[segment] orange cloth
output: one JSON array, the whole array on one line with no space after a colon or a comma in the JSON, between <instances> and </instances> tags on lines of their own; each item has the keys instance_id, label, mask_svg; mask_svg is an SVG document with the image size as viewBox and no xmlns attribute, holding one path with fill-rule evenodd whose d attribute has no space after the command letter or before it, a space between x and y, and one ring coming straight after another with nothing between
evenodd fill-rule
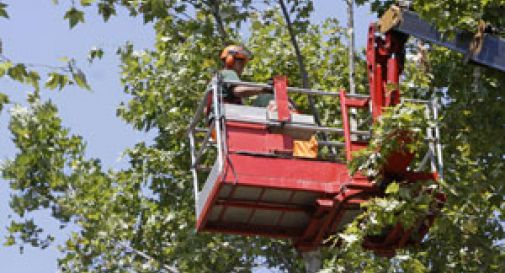
<instances>
[{"instance_id":1,"label":"orange cloth","mask_svg":"<svg viewBox=\"0 0 505 273\"><path fill-rule=\"evenodd\" d=\"M307 140L299 140L293 139L293 157L312 158L317 158L318 152L318 143L315 137L316 136L312 136L310 140L306 141ZM268 112L272 113L277 111L277 106L275 100L271 100L267 108ZM289 109L291 113L298 113L293 103L290 101L288 105Z\"/></svg>"},{"instance_id":2,"label":"orange cloth","mask_svg":"<svg viewBox=\"0 0 505 273\"><path fill-rule=\"evenodd\" d=\"M295 157L312 158L317 158L318 152L318 143L315 137L316 136L312 136L310 140L306 141L300 140L293 140L293 156Z\"/></svg>"},{"instance_id":3,"label":"orange cloth","mask_svg":"<svg viewBox=\"0 0 505 273\"><path fill-rule=\"evenodd\" d=\"M212 128L211 136L212 140L216 141L216 132L215 127L213 130Z\"/></svg>"}]
</instances>

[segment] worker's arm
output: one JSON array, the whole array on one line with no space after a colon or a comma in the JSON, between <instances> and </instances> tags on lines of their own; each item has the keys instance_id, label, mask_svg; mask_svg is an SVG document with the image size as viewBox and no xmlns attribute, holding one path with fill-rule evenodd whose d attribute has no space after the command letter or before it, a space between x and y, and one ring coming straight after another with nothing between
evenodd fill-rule
<instances>
[{"instance_id":1,"label":"worker's arm","mask_svg":"<svg viewBox=\"0 0 505 273\"><path fill-rule=\"evenodd\" d=\"M233 95L240 98L242 97L246 97L267 93L272 93L272 88L268 87L262 88L258 87L244 86L237 85L239 86L234 86L232 89Z\"/></svg>"}]
</instances>

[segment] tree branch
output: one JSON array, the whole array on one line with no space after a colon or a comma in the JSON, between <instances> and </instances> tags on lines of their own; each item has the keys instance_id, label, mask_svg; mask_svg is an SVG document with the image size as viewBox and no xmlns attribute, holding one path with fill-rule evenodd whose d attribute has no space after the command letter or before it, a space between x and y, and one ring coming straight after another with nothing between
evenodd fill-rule
<instances>
[{"instance_id":1,"label":"tree branch","mask_svg":"<svg viewBox=\"0 0 505 273\"><path fill-rule=\"evenodd\" d=\"M294 47L296 55L300 70L300 74L302 81L303 88L310 88L309 77L308 79L308 74L305 68L303 57L296 39L296 35L294 31L293 26L288 13L284 0L278 0L280 5L287 25L293 47ZM316 108L314 99L312 95L308 95L308 99L311 111L314 117L314 120L318 126L321 126L321 122L319 114ZM328 137L327 137L326 133L321 133L323 141L327 141ZM330 150L334 156L336 153L332 147Z\"/></svg>"},{"instance_id":2,"label":"tree branch","mask_svg":"<svg viewBox=\"0 0 505 273\"><path fill-rule=\"evenodd\" d=\"M293 46L295 51L300 70L300 74L302 81L303 88L310 88L310 82L309 84L308 74L305 68L303 57L300 50L296 39L296 35L294 32L293 26L291 21L285 4L283 0L279 0L280 5L287 25L291 40ZM320 118L315 106L314 98L310 94L308 97L311 110L313 113L315 121L319 126L321 123Z\"/></svg>"},{"instance_id":3,"label":"tree branch","mask_svg":"<svg viewBox=\"0 0 505 273\"><path fill-rule=\"evenodd\" d=\"M220 10L220 0L210 0L208 1L204 1L209 7L215 20L217 27L217 29L221 37L221 39L224 45L228 40L228 35L226 31L221 17Z\"/></svg>"},{"instance_id":4,"label":"tree branch","mask_svg":"<svg viewBox=\"0 0 505 273\"><path fill-rule=\"evenodd\" d=\"M295 52L300 69L300 76L301 74L303 88L309 88L310 83L309 85L308 75L306 71L302 55L297 42L292 23L289 16L286 6L283 0L279 0L279 3L281 6L282 11L286 21L292 44L295 50Z\"/></svg>"}]
</instances>

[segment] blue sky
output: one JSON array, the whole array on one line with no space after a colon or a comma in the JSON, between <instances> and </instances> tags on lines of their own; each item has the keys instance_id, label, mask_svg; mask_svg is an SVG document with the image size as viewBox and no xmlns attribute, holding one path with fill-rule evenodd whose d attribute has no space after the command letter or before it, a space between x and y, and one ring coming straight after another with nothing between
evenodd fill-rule
<instances>
[{"instance_id":1,"label":"blue sky","mask_svg":"<svg viewBox=\"0 0 505 273\"><path fill-rule=\"evenodd\" d=\"M66 88L62 91L54 91L42 90L43 98L50 98L57 104L65 127L71 128L72 133L81 135L86 140L88 156L102 159L105 167L118 168L124 164L118 159L124 149L140 141L149 141L150 135L133 130L115 116L116 108L121 101L127 100L119 81L119 60L113 52L127 41L131 41L139 49L152 47L154 42L154 33L151 25L144 26L141 19L129 17L124 11L119 11L119 16L113 17L106 24L95 14L97 9L90 9L86 16L86 23L77 25L72 31L63 17L70 1L59 1L63 4L57 6L53 5L51 0L3 0L8 6L9 20L0 19L0 38L3 43L3 54L16 62L49 65L61 65L58 59L65 57L75 58L79 67L83 69L93 90L90 92L72 87ZM5 247L0 244L0 272L7 273L56 272L58 255L57 244L53 244L48 249L42 250L26 246L22 256L17 247ZM328 17L335 17L345 24L346 18L346 7L343 0L316 0L313 21L318 23ZM16 152L7 130L8 120L8 106L0 115L0 161L13 157ZM6 227L10 221L8 215L12 213L8 205L9 193L8 182L0 179L0 243L4 240ZM373 19L366 8L359 8L356 15L356 41L359 47L364 46L368 25ZM22 103L31 89L2 78L0 82L0 91L8 94L13 101ZM46 211L32 215L49 233L56 234L57 242L63 242L68 231L60 231L57 223L50 218ZM89 65L86 59L89 51L94 46L104 48L106 54L103 59Z\"/></svg>"}]
</instances>

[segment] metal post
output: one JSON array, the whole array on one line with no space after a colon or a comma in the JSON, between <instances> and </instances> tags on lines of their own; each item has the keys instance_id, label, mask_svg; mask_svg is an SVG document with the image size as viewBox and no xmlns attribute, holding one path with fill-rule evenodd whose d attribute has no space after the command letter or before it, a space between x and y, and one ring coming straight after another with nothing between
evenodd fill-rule
<instances>
[{"instance_id":1,"label":"metal post","mask_svg":"<svg viewBox=\"0 0 505 273\"><path fill-rule=\"evenodd\" d=\"M352 95L356 94L355 79L355 64L354 60L355 54L355 45L354 22L354 0L346 0L348 8L347 7L348 15L347 13L348 19L347 29L348 39L348 51L349 73L349 93ZM357 109L353 108L350 111L350 127L353 131L358 129L357 114ZM355 141L357 140L357 136L351 134L351 140Z\"/></svg>"},{"instance_id":2,"label":"metal post","mask_svg":"<svg viewBox=\"0 0 505 273\"><path fill-rule=\"evenodd\" d=\"M191 170L193 178L194 197L195 205L195 213L198 214L197 208L198 200L198 195L199 191L198 186L198 177L195 154L195 139L193 130L191 129L189 132L190 145L191 163L192 161Z\"/></svg>"},{"instance_id":3,"label":"metal post","mask_svg":"<svg viewBox=\"0 0 505 273\"><path fill-rule=\"evenodd\" d=\"M439 115L438 114L439 101L438 97L436 97L433 102L433 110L434 118L437 122L437 123L435 127L435 139L437 140L436 147L437 152L438 170L439 175L441 179L444 179L443 166L444 168L443 162L442 147L440 135L440 130L438 124Z\"/></svg>"},{"instance_id":4,"label":"metal post","mask_svg":"<svg viewBox=\"0 0 505 273\"><path fill-rule=\"evenodd\" d=\"M349 88L350 94L356 94L355 81L355 64L354 60L355 52L355 44L354 21L354 0L346 0L348 7L347 12L348 10L348 22L347 26L348 42L349 42L348 46L349 76Z\"/></svg>"},{"instance_id":5,"label":"metal post","mask_svg":"<svg viewBox=\"0 0 505 273\"><path fill-rule=\"evenodd\" d=\"M219 79L219 75L217 75L212 79L213 97L213 104L215 119L215 127L217 147L218 156L217 161L218 159L219 172L221 172L223 168L223 147L221 129L222 129L221 122L221 112L218 94L221 95L221 79Z\"/></svg>"},{"instance_id":6,"label":"metal post","mask_svg":"<svg viewBox=\"0 0 505 273\"><path fill-rule=\"evenodd\" d=\"M385 89L387 95L386 100L385 106L392 106L396 105L400 103L399 83L400 73L399 66L399 62L397 56L393 53L387 62L387 84L390 86ZM395 88L391 90L390 88Z\"/></svg>"},{"instance_id":7,"label":"metal post","mask_svg":"<svg viewBox=\"0 0 505 273\"><path fill-rule=\"evenodd\" d=\"M430 161L431 165L431 170L432 172L437 171L437 168L435 160L435 143L431 141L434 137L433 132L433 127L429 127L425 130L427 130L427 135L429 142ZM427 120L431 120L432 118L432 114L430 110L433 106L433 100L428 104L427 103L426 108L425 112Z\"/></svg>"},{"instance_id":8,"label":"metal post","mask_svg":"<svg viewBox=\"0 0 505 273\"><path fill-rule=\"evenodd\" d=\"M319 248L318 249L313 251L307 252L303 252L301 253L304 263L306 271L306 273L316 273L320 271L321 269L322 264L321 257L321 252Z\"/></svg>"}]
</instances>

